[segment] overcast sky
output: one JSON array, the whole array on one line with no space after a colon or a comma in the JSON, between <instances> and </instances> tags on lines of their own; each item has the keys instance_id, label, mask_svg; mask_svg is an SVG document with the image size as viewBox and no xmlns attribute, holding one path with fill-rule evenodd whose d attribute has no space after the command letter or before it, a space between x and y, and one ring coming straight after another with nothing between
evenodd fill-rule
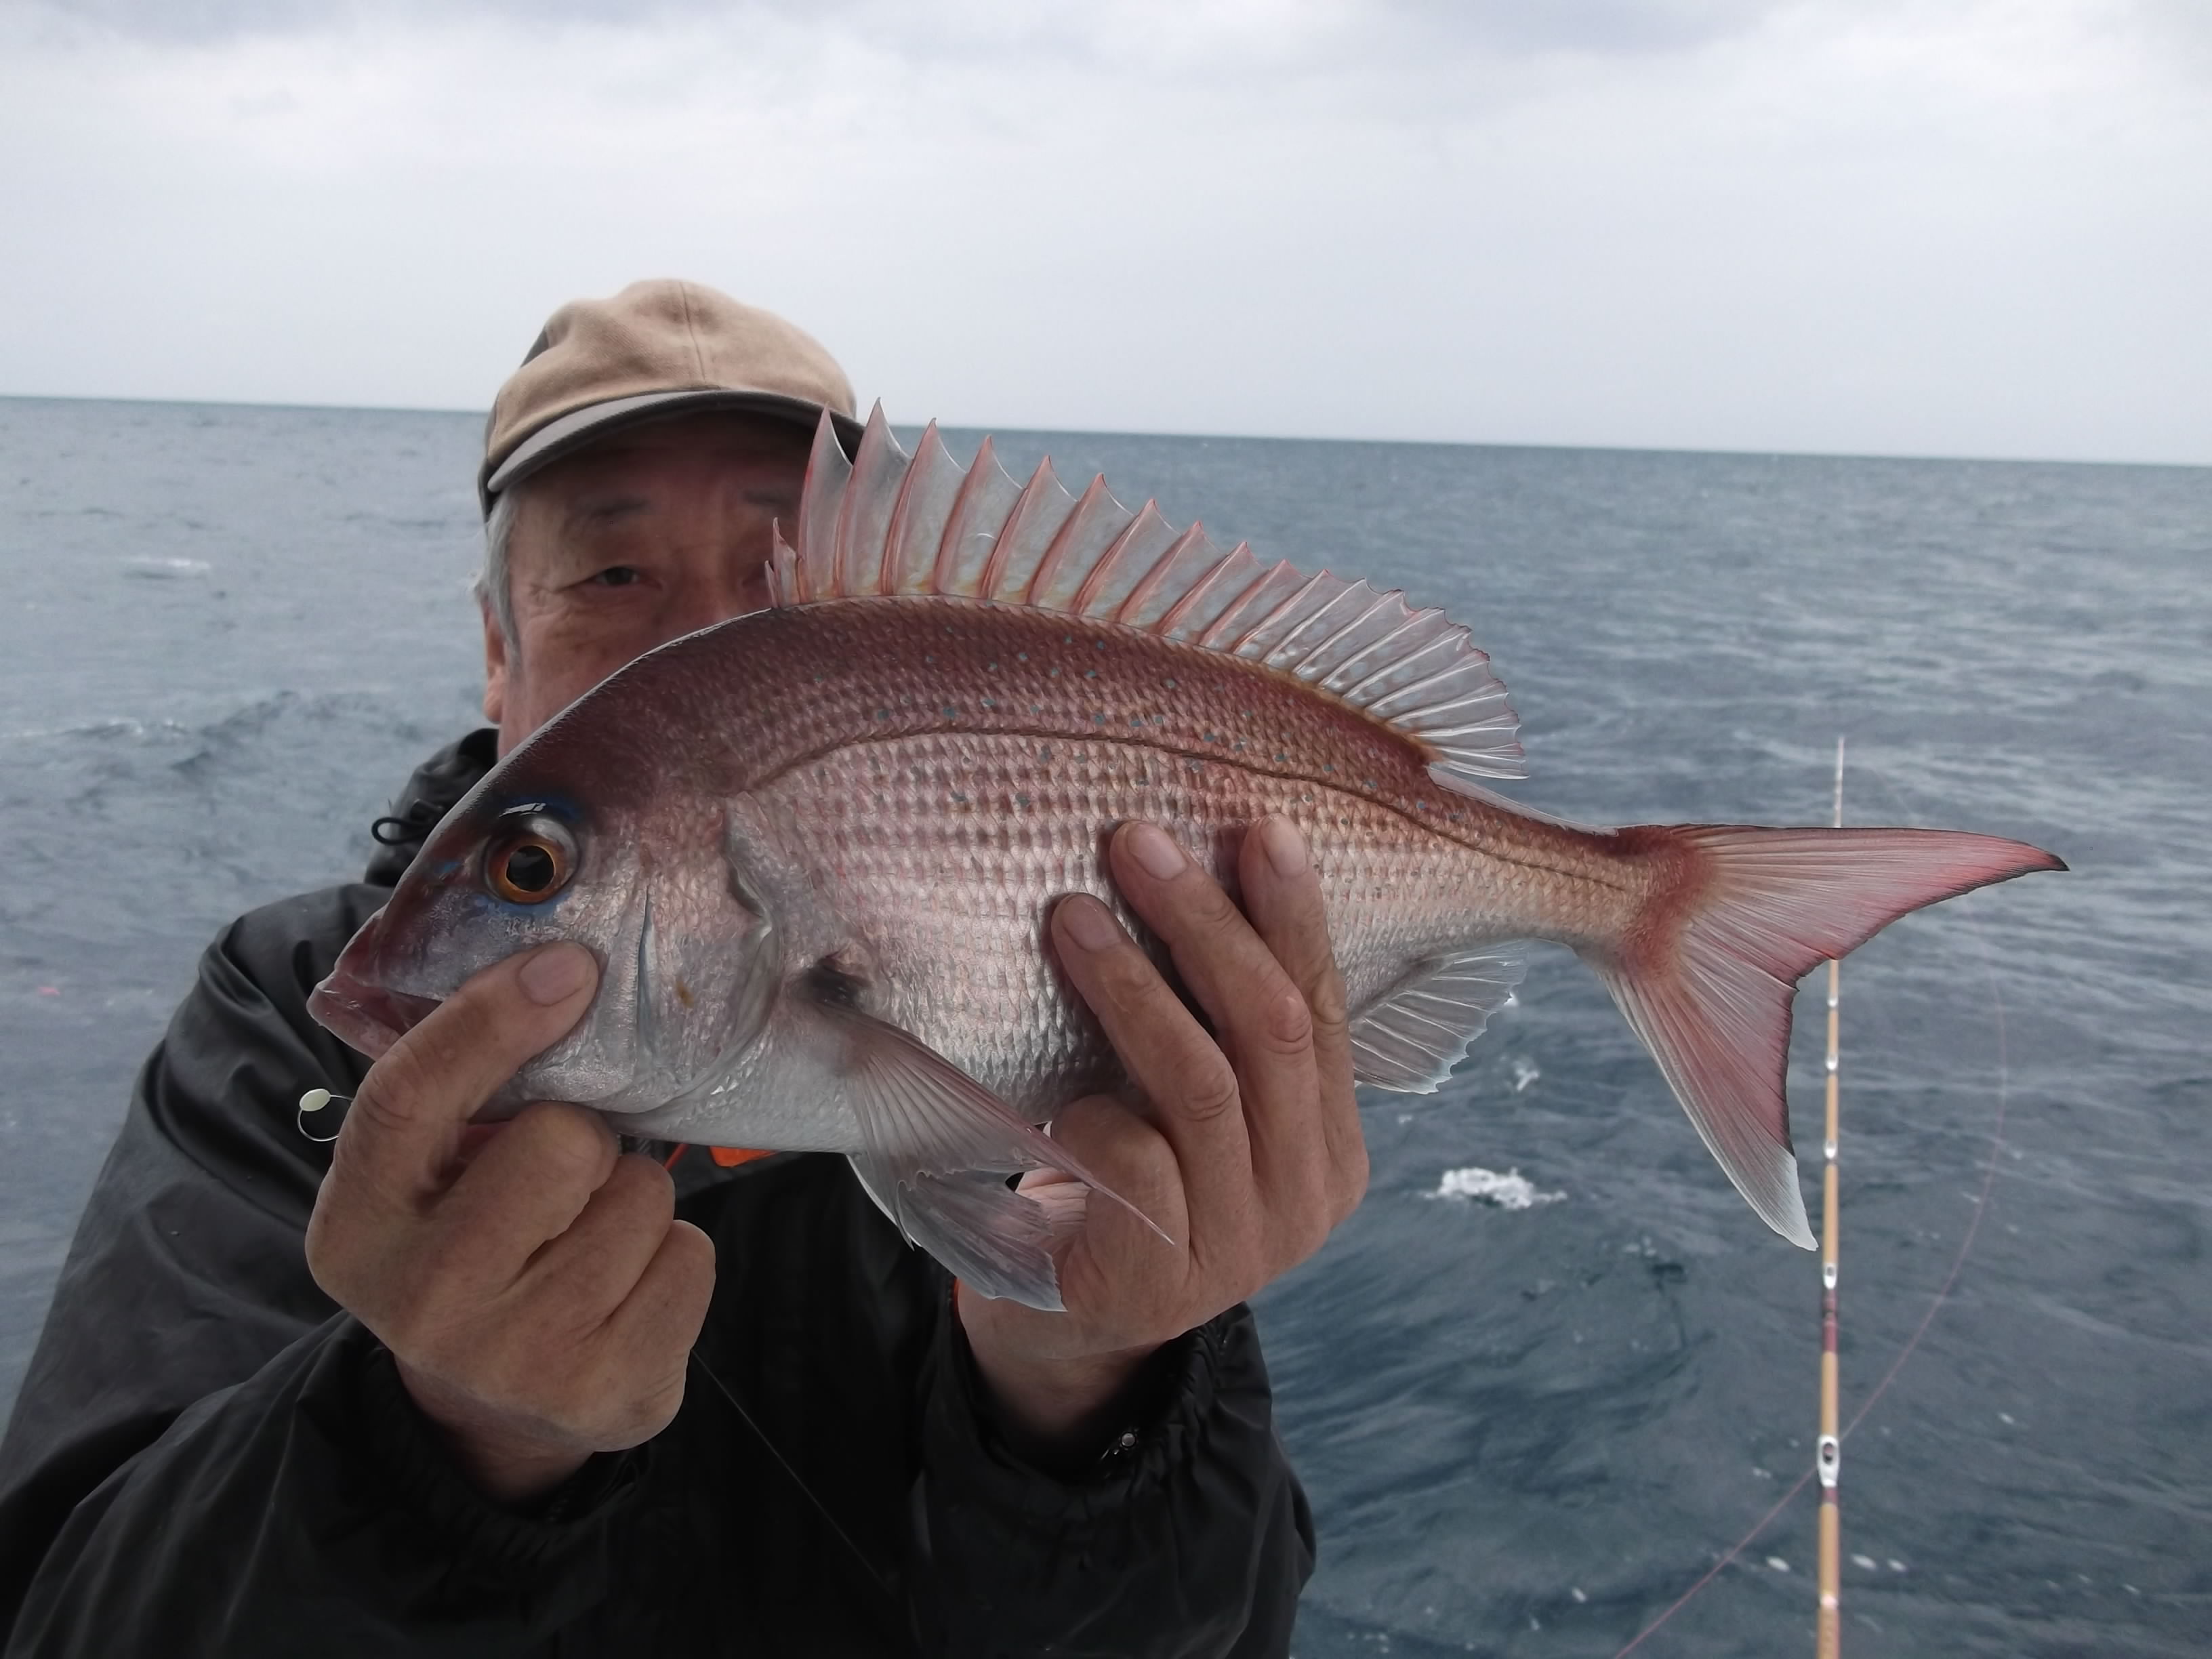
<instances>
[{"instance_id":1,"label":"overcast sky","mask_svg":"<svg viewBox=\"0 0 2212 1659\"><path fill-rule=\"evenodd\" d=\"M555 303L649 275L687 275L784 312L823 338L896 420L993 426L2212 463L2212 0L1026 0L329 3L327 0L0 0L0 392L482 409Z\"/></svg>"}]
</instances>

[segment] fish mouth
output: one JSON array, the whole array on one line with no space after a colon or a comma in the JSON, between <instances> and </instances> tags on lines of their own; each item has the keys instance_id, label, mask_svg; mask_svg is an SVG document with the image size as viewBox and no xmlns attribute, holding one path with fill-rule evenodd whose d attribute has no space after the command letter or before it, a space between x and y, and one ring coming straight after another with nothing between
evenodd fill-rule
<instances>
[{"instance_id":1,"label":"fish mouth","mask_svg":"<svg viewBox=\"0 0 2212 1659\"><path fill-rule=\"evenodd\" d=\"M380 1059L407 1032L441 1005L441 1000L398 992L364 981L340 966L314 988L307 1003L311 1017L372 1060Z\"/></svg>"}]
</instances>

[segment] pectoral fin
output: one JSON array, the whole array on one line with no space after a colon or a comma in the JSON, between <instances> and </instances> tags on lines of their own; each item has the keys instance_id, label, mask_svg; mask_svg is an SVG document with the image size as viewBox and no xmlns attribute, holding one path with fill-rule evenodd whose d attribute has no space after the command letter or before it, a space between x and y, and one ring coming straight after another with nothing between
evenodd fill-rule
<instances>
[{"instance_id":1,"label":"pectoral fin","mask_svg":"<svg viewBox=\"0 0 2212 1659\"><path fill-rule=\"evenodd\" d=\"M864 1187L903 1235L980 1292L1048 1310L1062 1310L1053 1245L1081 1227L1086 1188L1121 1200L1060 1146L913 1035L854 1008L824 1003L817 1014L837 1040L839 1072L859 1119L866 1149L851 1158ZM1082 1186L1055 1182L1034 1197L1006 1186L1007 1175L1036 1169L1056 1170Z\"/></svg>"}]
</instances>

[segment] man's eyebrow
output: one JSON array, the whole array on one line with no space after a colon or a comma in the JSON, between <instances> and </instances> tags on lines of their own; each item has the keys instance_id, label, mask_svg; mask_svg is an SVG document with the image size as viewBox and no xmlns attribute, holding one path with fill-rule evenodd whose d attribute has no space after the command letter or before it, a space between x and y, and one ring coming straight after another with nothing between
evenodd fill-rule
<instances>
[{"instance_id":1,"label":"man's eyebrow","mask_svg":"<svg viewBox=\"0 0 2212 1659\"><path fill-rule=\"evenodd\" d=\"M585 497L572 503L566 515L568 523L603 523L649 511L651 504L646 497L635 494Z\"/></svg>"}]
</instances>

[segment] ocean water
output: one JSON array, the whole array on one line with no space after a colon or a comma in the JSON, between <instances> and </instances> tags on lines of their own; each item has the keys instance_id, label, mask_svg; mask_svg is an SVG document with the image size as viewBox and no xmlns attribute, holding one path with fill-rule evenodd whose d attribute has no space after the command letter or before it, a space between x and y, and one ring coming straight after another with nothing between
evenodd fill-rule
<instances>
[{"instance_id":1,"label":"ocean water","mask_svg":"<svg viewBox=\"0 0 2212 1659\"><path fill-rule=\"evenodd\" d=\"M1982 829L2051 846L2073 865L1907 918L1847 961L1844 976L1843 1468L1845 1640L1858 1653L2194 1655L2212 1649L2212 1299L2204 1278L2212 1200L2212 471L1000 434L1012 465L1041 454L1279 556L1397 582L1471 624L1516 695L1532 769L1520 799L1581 820L1826 822L1835 740L1849 737L1848 818ZM76 1215L141 1063L211 933L242 908L358 871L368 826L418 758L473 722L482 659L473 608L475 416L0 399L0 1404L18 1384ZM1261 1303L1282 1431L1313 1498L1322 1550L1297 1639L1301 1656L1615 1656L1695 1585L1809 1469L1816 1427L1819 1266L1765 1231L1726 1184L1595 981L1565 952L1540 953L1513 1007L1438 1096L1370 1103L1370 1196L1326 1249ZM1810 1650L1814 1488L1810 1483L1636 1652L1763 1656ZM1791 1086L1817 1218L1819 979L1802 996Z\"/></svg>"}]
</instances>

